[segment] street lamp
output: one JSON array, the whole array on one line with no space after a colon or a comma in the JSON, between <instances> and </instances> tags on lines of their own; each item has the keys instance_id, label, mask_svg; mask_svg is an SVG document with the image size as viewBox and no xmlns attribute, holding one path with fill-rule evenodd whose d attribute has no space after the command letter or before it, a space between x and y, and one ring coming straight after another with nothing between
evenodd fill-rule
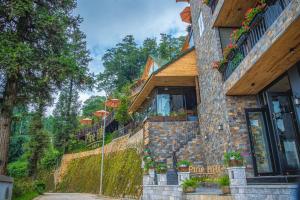
<instances>
[{"instance_id":1,"label":"street lamp","mask_svg":"<svg viewBox=\"0 0 300 200\"><path fill-rule=\"evenodd\" d=\"M106 118L109 113L108 111L107 113L107 107L116 108L119 106L120 102L118 99L107 99L107 97L106 96L105 105L105 109L103 110L98 111L94 113L94 115L102 117L103 121L103 127L102 146L101 161L101 165L100 182L100 192L99 190L100 196L103 192L102 190L103 188L103 180L104 162L104 153L105 137L106 119Z\"/></svg>"}]
</instances>

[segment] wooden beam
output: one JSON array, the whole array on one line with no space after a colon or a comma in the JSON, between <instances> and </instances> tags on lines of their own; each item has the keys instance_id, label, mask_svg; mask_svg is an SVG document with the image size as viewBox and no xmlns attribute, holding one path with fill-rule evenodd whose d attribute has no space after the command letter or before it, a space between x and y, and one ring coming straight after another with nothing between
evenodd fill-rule
<instances>
[{"instance_id":1,"label":"wooden beam","mask_svg":"<svg viewBox=\"0 0 300 200\"><path fill-rule=\"evenodd\" d=\"M246 11L250 8L254 7L257 2L257 0L224 0L221 9L218 14L217 18L214 23L215 28L216 27L240 27L245 15Z\"/></svg>"},{"instance_id":2,"label":"wooden beam","mask_svg":"<svg viewBox=\"0 0 300 200\"><path fill-rule=\"evenodd\" d=\"M285 32L259 59L248 71L241 75L240 79L229 88L227 88L226 95L251 95L256 94L285 72L300 60L300 18L298 18ZM230 76L228 80L230 81Z\"/></svg>"}]
</instances>

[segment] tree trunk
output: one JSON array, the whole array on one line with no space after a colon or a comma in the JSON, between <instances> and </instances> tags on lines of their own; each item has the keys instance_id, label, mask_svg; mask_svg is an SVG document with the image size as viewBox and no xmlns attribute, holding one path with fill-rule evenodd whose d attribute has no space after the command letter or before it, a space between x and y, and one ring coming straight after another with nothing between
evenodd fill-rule
<instances>
[{"instance_id":1,"label":"tree trunk","mask_svg":"<svg viewBox=\"0 0 300 200\"><path fill-rule=\"evenodd\" d=\"M13 107L15 103L17 94L16 89L16 82L13 80L8 79L6 84L4 93L3 98L3 103L0 112L0 175L5 175L6 173L6 168L8 160L8 154L9 140L11 129L12 113Z\"/></svg>"}]
</instances>

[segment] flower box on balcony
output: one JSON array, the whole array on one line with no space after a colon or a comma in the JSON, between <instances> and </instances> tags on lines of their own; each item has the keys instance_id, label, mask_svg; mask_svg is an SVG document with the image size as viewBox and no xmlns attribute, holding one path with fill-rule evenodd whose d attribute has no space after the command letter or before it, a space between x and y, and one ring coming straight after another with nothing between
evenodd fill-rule
<instances>
[{"instance_id":1,"label":"flower box on balcony","mask_svg":"<svg viewBox=\"0 0 300 200\"><path fill-rule=\"evenodd\" d=\"M255 16L249 24L250 27L252 28L257 25L259 21L263 18L263 12L261 12L255 15Z\"/></svg>"}]
</instances>

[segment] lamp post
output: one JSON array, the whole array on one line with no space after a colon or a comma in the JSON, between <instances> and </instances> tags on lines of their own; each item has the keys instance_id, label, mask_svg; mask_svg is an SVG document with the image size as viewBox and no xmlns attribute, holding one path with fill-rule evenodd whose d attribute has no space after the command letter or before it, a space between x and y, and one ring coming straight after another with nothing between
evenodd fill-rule
<instances>
[{"instance_id":1,"label":"lamp post","mask_svg":"<svg viewBox=\"0 0 300 200\"><path fill-rule=\"evenodd\" d=\"M103 118L103 128L102 145L101 162L100 182L100 187L99 194L102 195L103 191L102 192L103 186L103 180L104 162L104 153L105 137L106 119L106 118L109 113L108 111L107 113L107 107L117 108L119 105L120 101L117 99L112 99L108 100L106 95L105 105L105 109L100 111L95 112L94 114Z\"/></svg>"}]
</instances>

